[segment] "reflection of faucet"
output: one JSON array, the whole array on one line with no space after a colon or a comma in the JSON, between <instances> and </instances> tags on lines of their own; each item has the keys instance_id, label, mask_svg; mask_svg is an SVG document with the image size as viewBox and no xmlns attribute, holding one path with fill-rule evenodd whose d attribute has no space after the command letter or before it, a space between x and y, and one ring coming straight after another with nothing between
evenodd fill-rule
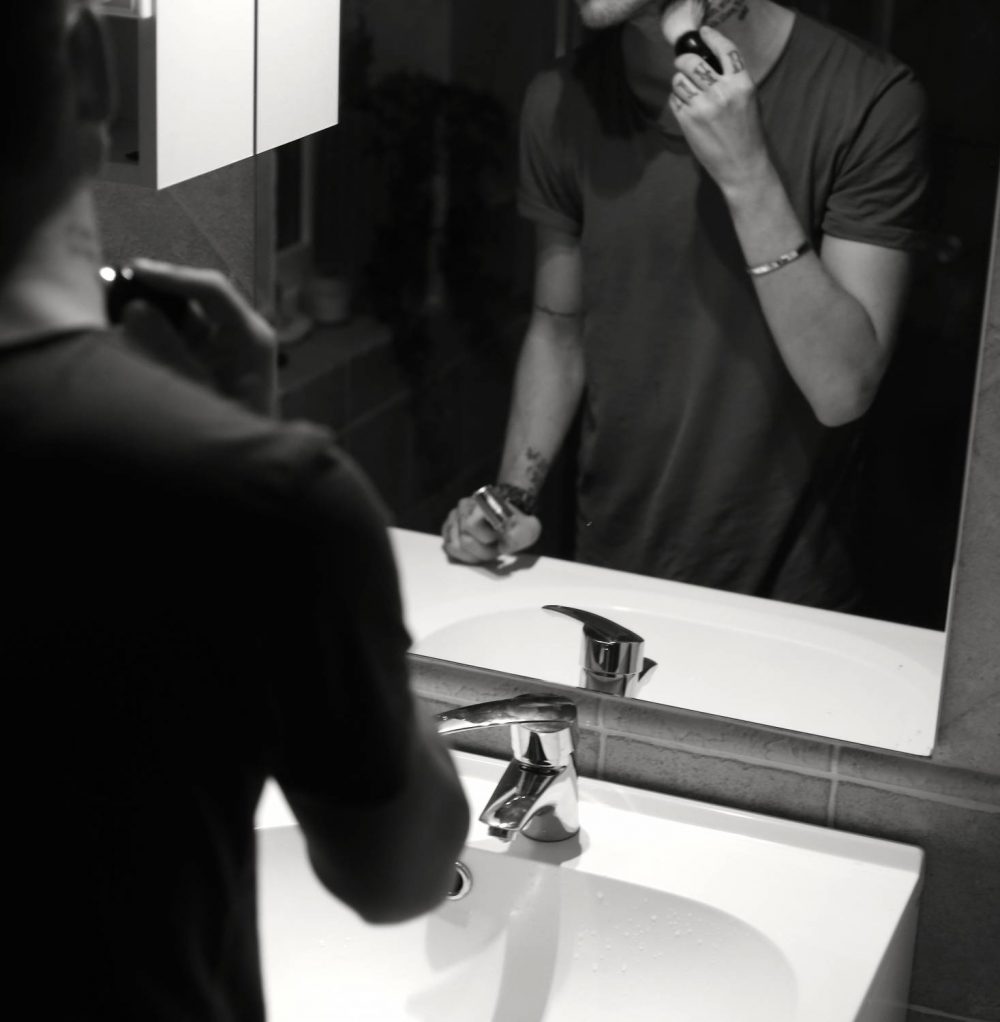
<instances>
[{"instance_id":1,"label":"reflection of faucet","mask_svg":"<svg viewBox=\"0 0 1000 1022\"><path fill-rule=\"evenodd\" d=\"M511 726L513 758L479 818L488 826L490 835L509 842L519 832L534 840L552 842L571 838L579 831L577 777L574 753L577 734L577 711L574 703L564 697L523 695L508 699L476 704L437 714L438 732L446 734L483 727Z\"/></svg>"},{"instance_id":2,"label":"reflection of faucet","mask_svg":"<svg viewBox=\"0 0 1000 1022\"><path fill-rule=\"evenodd\" d=\"M657 665L654 661L644 657L644 640L638 634L623 626L586 610L556 605L545 605L543 609L564 614L584 623L581 659L580 687L614 695L633 696L640 685Z\"/></svg>"}]
</instances>

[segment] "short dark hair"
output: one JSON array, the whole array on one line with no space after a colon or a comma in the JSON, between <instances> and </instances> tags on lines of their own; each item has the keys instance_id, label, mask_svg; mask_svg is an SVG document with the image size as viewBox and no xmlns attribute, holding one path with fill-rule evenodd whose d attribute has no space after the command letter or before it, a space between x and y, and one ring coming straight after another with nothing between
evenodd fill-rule
<instances>
[{"instance_id":1,"label":"short dark hair","mask_svg":"<svg viewBox=\"0 0 1000 1022\"><path fill-rule=\"evenodd\" d=\"M68 73L65 32L68 0L28 0L15 5L13 11L6 13L0 35L0 281L6 275L34 227L34 220L49 202L46 166L55 158L59 127L65 103Z\"/></svg>"}]
</instances>

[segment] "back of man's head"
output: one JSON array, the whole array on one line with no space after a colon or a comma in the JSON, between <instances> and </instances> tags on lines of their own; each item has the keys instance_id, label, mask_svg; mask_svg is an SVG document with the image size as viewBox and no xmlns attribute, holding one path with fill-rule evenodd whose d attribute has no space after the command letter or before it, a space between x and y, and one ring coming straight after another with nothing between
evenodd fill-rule
<instances>
[{"instance_id":1,"label":"back of man's head","mask_svg":"<svg viewBox=\"0 0 1000 1022\"><path fill-rule=\"evenodd\" d=\"M71 78L66 29L68 9L77 0L29 0L15 4L0 30L0 283L15 263L31 233L76 180L65 141Z\"/></svg>"}]
</instances>

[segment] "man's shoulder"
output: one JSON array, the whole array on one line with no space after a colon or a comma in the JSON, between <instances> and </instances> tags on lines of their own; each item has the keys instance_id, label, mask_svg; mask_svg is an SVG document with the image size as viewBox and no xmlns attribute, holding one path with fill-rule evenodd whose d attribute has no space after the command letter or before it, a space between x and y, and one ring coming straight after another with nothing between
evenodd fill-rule
<instances>
[{"instance_id":1,"label":"man's shoulder","mask_svg":"<svg viewBox=\"0 0 1000 1022\"><path fill-rule=\"evenodd\" d=\"M827 88L844 90L845 95L860 92L879 92L893 83L904 81L916 84L916 78L911 68L893 54L872 42L839 27L830 25L798 12L788 52L795 73L814 83L824 83Z\"/></svg>"},{"instance_id":2,"label":"man's shoulder","mask_svg":"<svg viewBox=\"0 0 1000 1022\"><path fill-rule=\"evenodd\" d=\"M136 352L112 332L95 332L52 342L21 354L18 366L8 366L1 386L8 409L4 424L5 446L34 465L86 466L95 478L129 478L139 487L159 486L203 498L273 500L300 487L330 466L331 434L310 424L275 421L254 413Z\"/></svg>"}]
</instances>

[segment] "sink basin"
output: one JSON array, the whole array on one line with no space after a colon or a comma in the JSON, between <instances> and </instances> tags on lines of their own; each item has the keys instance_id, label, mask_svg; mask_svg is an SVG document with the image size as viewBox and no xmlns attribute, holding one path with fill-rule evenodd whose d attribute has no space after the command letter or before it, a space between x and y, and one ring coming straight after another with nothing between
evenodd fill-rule
<instances>
[{"instance_id":1,"label":"sink basin","mask_svg":"<svg viewBox=\"0 0 1000 1022\"><path fill-rule=\"evenodd\" d=\"M484 825L474 822L461 861L472 876L469 892L420 919L393 926L370 927L322 890L307 864L303 841L275 787L267 789L258 816L260 927L265 988L270 1022L433 1020L437 1022L572 1022L621 1016L689 1022L882 1022L903 1018L921 854L917 849L582 779L580 840L546 845L518 838L508 846L486 835ZM472 807L483 805L505 764L478 756L455 754Z\"/></svg>"}]
</instances>

